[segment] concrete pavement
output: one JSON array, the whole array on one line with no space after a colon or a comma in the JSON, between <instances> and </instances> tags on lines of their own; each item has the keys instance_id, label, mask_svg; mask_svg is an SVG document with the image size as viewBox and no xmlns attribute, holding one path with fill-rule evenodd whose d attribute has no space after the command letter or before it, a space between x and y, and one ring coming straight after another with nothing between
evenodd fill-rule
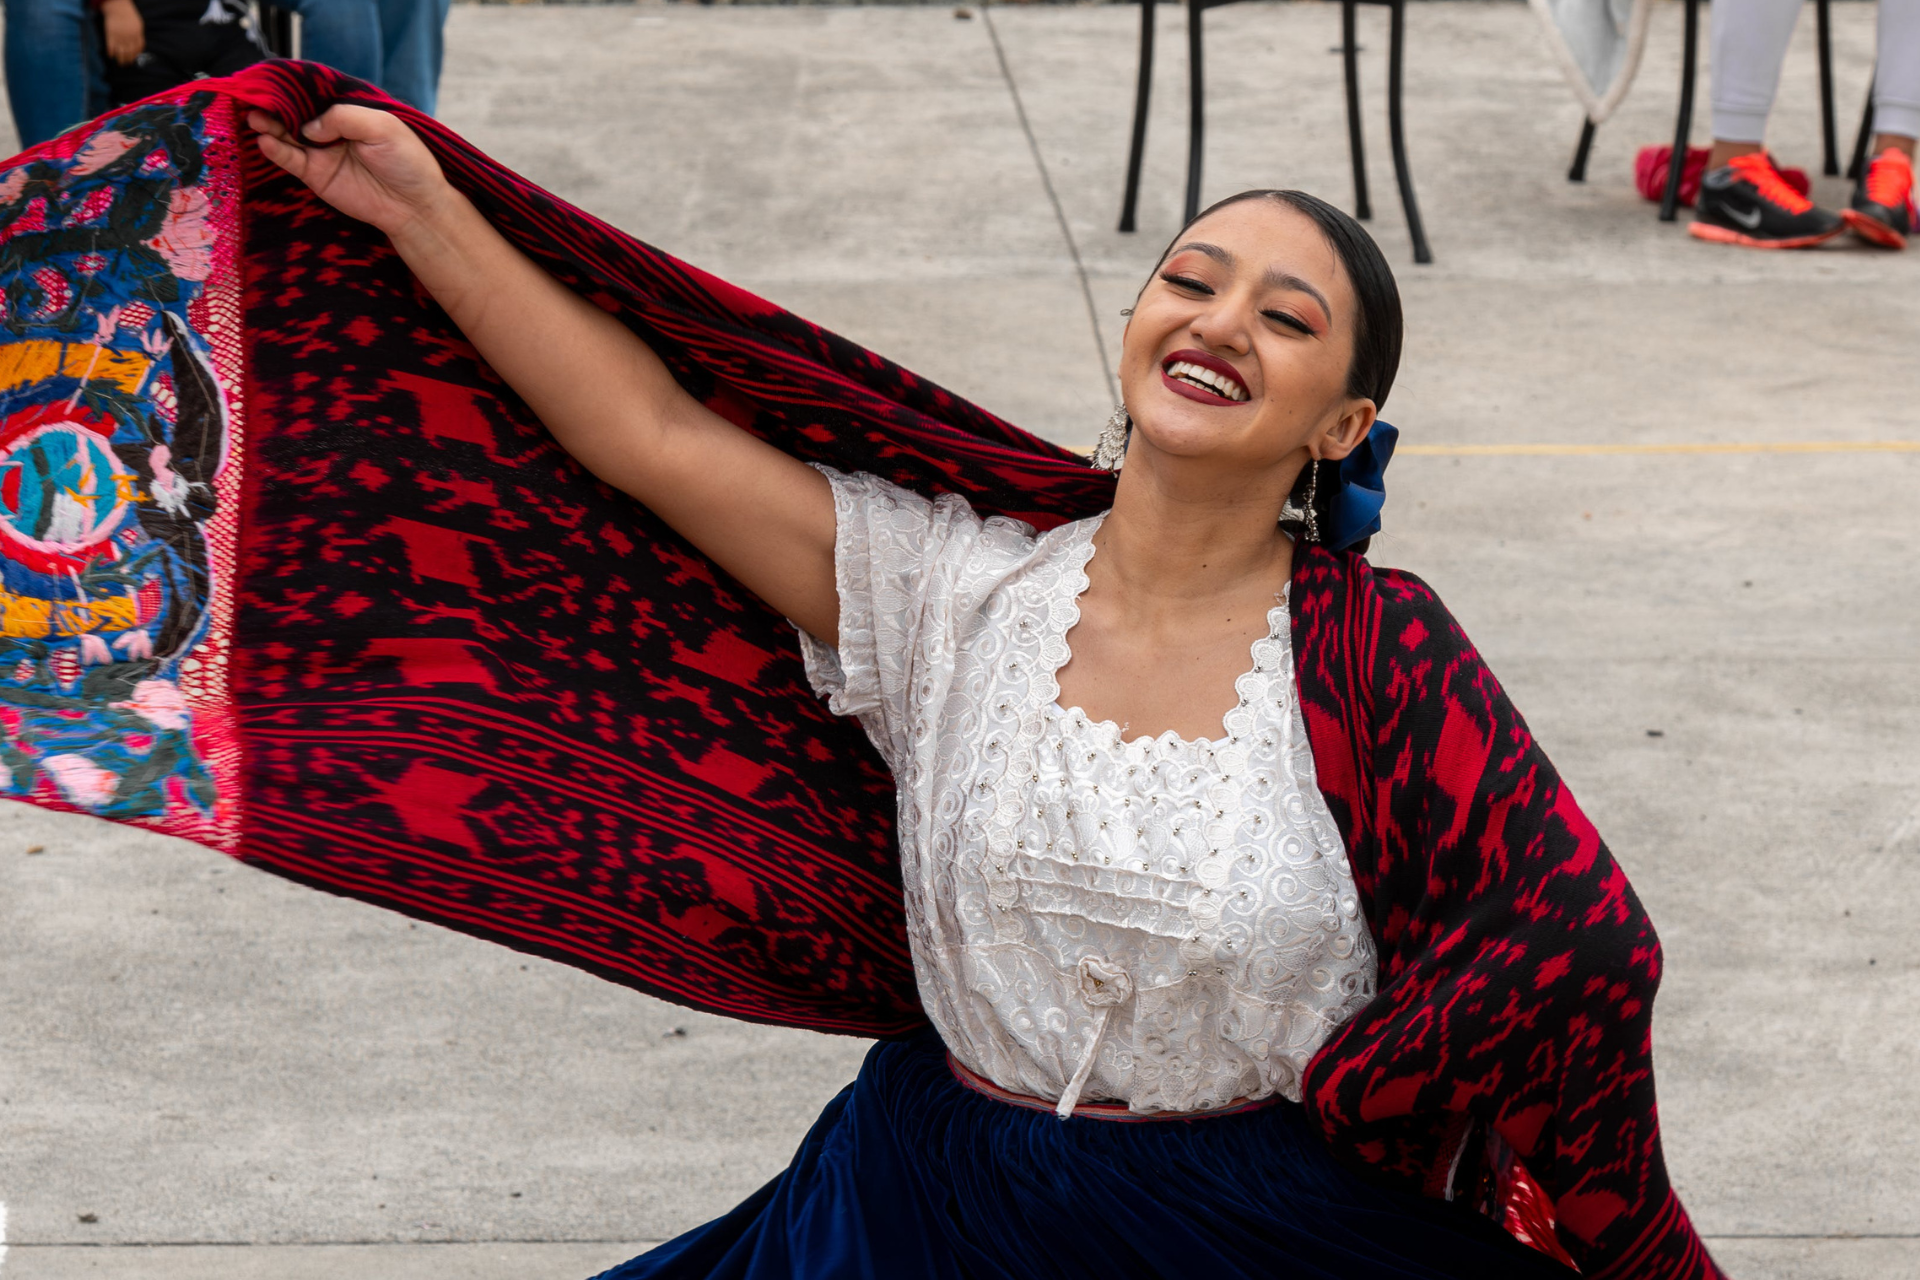
<instances>
[{"instance_id":1,"label":"concrete pavement","mask_svg":"<svg viewBox=\"0 0 1920 1280\"><path fill-rule=\"evenodd\" d=\"M1428 575L1476 638L1633 877L1668 947L1657 1037L1670 1165L1714 1252L1740 1280L1920 1277L1920 1096L1905 1065L1920 1024L1920 748L1915 453L1753 452L1407 455L1395 462L1381 560ZM9 1247L0 1277L582 1277L725 1209L779 1168L820 1106L856 1070L862 1044L691 1015L558 967L291 886L181 843L21 808L0 806L0 1184ZM801 9L460 7L451 24L442 114L483 148L593 212L885 352L1057 440L1088 444L1111 406L1108 377L1123 307L1177 223L1185 133L1181 13L1167 12L1139 235L1116 234L1136 18L1130 7ZM1660 7L1636 93L1601 133L1586 187L1563 181L1579 117L1522 5L1453 3L1410 10L1410 154L1438 263L1411 266L1377 110L1369 120L1377 235L1398 269L1410 316L1406 360L1387 413L1414 446L1821 444L1920 440L1920 259L1838 246L1791 256L1709 248L1658 222L1626 183L1633 148L1671 130L1678 6ZM1294 185L1348 200L1336 6L1241 4L1211 14L1209 199L1252 185ZM1810 12L1784 77L1774 146L1788 162L1817 165ZM1872 58L1872 7L1834 5L1843 120L1851 120ZM1385 15L1362 11L1363 86L1379 109Z\"/></svg>"}]
</instances>

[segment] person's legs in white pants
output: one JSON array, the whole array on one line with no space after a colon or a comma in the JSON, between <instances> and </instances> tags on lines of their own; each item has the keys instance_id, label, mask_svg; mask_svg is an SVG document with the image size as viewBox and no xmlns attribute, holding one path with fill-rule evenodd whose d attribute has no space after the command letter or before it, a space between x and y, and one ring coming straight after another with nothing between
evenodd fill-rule
<instances>
[{"instance_id":1,"label":"person's legs in white pants","mask_svg":"<svg viewBox=\"0 0 1920 1280\"><path fill-rule=\"evenodd\" d=\"M1875 154L1891 144L1913 156L1916 137L1920 137L1920 0L1879 0L1874 95Z\"/></svg>"},{"instance_id":2,"label":"person's legs in white pants","mask_svg":"<svg viewBox=\"0 0 1920 1280\"><path fill-rule=\"evenodd\" d=\"M1711 93L1714 148L1708 167L1717 169L1736 155L1763 149L1768 120L1788 47L1804 0L1715 0L1711 7ZM1911 156L1920 133L1920 0L1878 0L1877 43L1874 91L1874 154L1894 145Z\"/></svg>"},{"instance_id":3,"label":"person's legs in white pants","mask_svg":"<svg viewBox=\"0 0 1920 1280\"><path fill-rule=\"evenodd\" d=\"M1804 0L1714 0L1711 6L1711 102L1715 146L1708 168L1719 168L1737 155L1764 149L1766 128L1785 57Z\"/></svg>"}]
</instances>

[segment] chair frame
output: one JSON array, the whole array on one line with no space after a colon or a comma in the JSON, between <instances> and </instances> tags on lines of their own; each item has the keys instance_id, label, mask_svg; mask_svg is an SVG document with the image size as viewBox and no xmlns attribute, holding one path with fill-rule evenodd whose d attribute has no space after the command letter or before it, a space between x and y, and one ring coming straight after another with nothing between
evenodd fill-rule
<instances>
[{"instance_id":1,"label":"chair frame","mask_svg":"<svg viewBox=\"0 0 1920 1280\"><path fill-rule=\"evenodd\" d=\"M262 0L257 6L258 27L263 47L275 58L292 58L295 52L294 25L294 12Z\"/></svg>"},{"instance_id":2,"label":"chair frame","mask_svg":"<svg viewBox=\"0 0 1920 1280\"><path fill-rule=\"evenodd\" d=\"M1682 69L1677 119L1666 184L1660 204L1659 221L1676 221L1679 190L1691 133L1698 56L1700 0L1685 0ZM1830 0L1816 0L1816 35L1822 118L1823 176L1839 176L1832 62ZM1596 124L1590 117L1584 120L1568 175L1569 182L1584 183ZM1846 176L1857 180L1864 166L1871 133L1873 94L1869 85L1866 109Z\"/></svg>"},{"instance_id":3,"label":"chair frame","mask_svg":"<svg viewBox=\"0 0 1920 1280\"><path fill-rule=\"evenodd\" d=\"M1357 6L1364 3L1385 5L1390 11L1387 90L1390 146L1396 179L1417 265L1433 262L1407 161L1402 101L1406 0L1342 0L1342 49L1349 142L1354 179L1355 217L1367 221L1372 215L1365 161L1365 149L1358 82ZM1189 129L1185 217L1188 222L1199 213L1205 140L1203 12L1234 0L1188 0ZM1138 70L1127 176L1118 230L1127 234L1136 230L1136 212L1152 86L1157 0L1140 0L1141 25Z\"/></svg>"},{"instance_id":4,"label":"chair frame","mask_svg":"<svg viewBox=\"0 0 1920 1280\"><path fill-rule=\"evenodd\" d=\"M1857 182L1863 177L1868 160L1869 148L1873 134L1874 106L1874 83L1870 80L1863 115L1848 168L1844 176Z\"/></svg>"}]
</instances>

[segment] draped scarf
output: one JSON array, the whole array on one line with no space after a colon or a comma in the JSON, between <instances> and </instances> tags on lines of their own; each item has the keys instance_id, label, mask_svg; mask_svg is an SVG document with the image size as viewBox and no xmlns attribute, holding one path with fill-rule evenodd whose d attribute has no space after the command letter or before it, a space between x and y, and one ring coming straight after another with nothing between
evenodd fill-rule
<instances>
[{"instance_id":1,"label":"draped scarf","mask_svg":"<svg viewBox=\"0 0 1920 1280\"><path fill-rule=\"evenodd\" d=\"M583 472L467 343L378 232L337 214L258 154L243 120L248 106L301 122L342 101L393 109L422 135L451 179L522 252L641 335L696 399L790 453L1048 527L1105 509L1113 478L872 353L617 231L500 168L440 124L318 65L277 62L159 95L21 155L0 168L0 778L8 797L178 834L285 877L557 960L667 1000L743 1019L864 1036L900 1036L924 1025L905 945L891 779L862 734L810 696L790 626L640 506ZM1295 558L1293 640L1317 775L1346 843L1380 955L1380 996L1329 1041L1308 1070L1304 1102L1333 1152L1385 1181L1478 1204L1590 1275L1681 1279L1719 1275L1667 1182L1656 1116L1649 1038L1660 944L1624 877L1467 638L1421 581L1309 546Z\"/></svg>"}]
</instances>

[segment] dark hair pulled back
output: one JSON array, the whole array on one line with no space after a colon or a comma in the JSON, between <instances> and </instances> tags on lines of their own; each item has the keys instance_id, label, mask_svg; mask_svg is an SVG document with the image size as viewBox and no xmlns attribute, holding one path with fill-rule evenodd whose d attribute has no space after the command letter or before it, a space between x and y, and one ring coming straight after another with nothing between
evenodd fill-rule
<instances>
[{"instance_id":1,"label":"dark hair pulled back","mask_svg":"<svg viewBox=\"0 0 1920 1280\"><path fill-rule=\"evenodd\" d=\"M1403 312L1395 278L1382 252L1367 231L1349 215L1316 196L1298 190L1256 189L1234 194L1211 205L1187 223L1169 243L1161 258L1162 264L1191 228L1222 208L1250 200L1269 200L1296 210L1311 220L1334 250L1352 286L1358 307L1352 319L1353 350L1346 381L1347 395L1371 400L1378 409L1383 407L1397 373L1403 343ZM1325 476L1317 491L1319 526L1328 526L1335 485ZM1304 505L1314 466L1304 467L1292 497Z\"/></svg>"}]
</instances>

